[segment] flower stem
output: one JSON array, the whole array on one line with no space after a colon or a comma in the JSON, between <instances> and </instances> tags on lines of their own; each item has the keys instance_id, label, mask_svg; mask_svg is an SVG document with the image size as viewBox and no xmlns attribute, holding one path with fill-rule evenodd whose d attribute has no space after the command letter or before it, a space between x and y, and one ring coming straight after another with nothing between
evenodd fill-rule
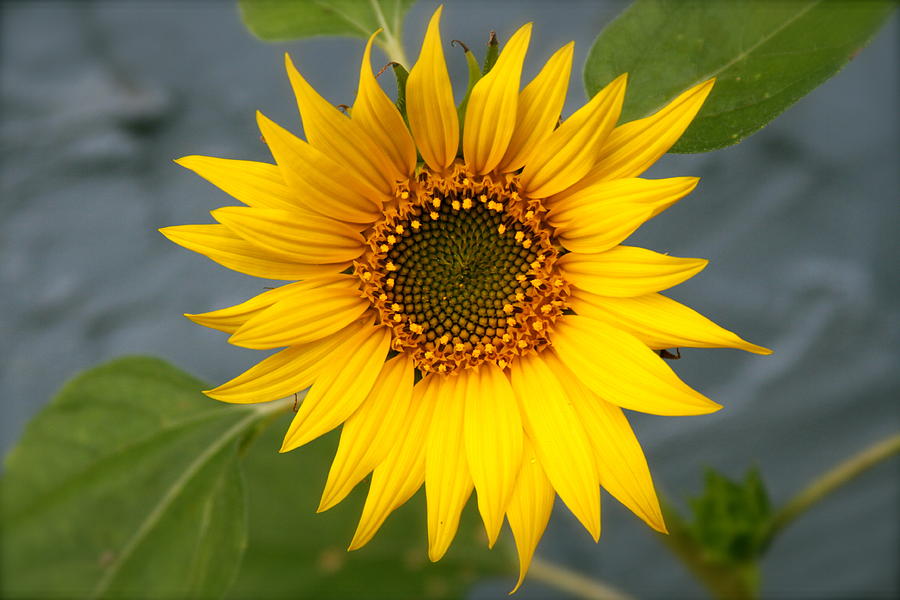
<instances>
[{"instance_id":1,"label":"flower stem","mask_svg":"<svg viewBox=\"0 0 900 600\"><path fill-rule=\"evenodd\" d=\"M768 536L770 540L783 530L786 526L829 494L869 469L881 462L900 452L900 434L895 434L870 446L856 455L840 463L821 476L816 479L784 505L775 515Z\"/></svg>"},{"instance_id":2,"label":"flower stem","mask_svg":"<svg viewBox=\"0 0 900 600\"><path fill-rule=\"evenodd\" d=\"M605 583L583 575L557 564L534 557L529 570L529 578L542 582L555 588L569 593L585 600L634 600L632 597L620 591Z\"/></svg>"}]
</instances>

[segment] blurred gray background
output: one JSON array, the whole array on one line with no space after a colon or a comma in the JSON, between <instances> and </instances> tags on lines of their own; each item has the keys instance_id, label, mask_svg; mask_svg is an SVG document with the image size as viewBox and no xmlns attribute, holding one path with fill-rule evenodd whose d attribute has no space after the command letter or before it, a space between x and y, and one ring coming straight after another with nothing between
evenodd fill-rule
<instances>
[{"instance_id":1,"label":"blurred gray background","mask_svg":"<svg viewBox=\"0 0 900 600\"><path fill-rule=\"evenodd\" d=\"M180 315L231 305L259 292L265 283L227 270L166 241L155 229L166 225L210 222L208 211L233 200L170 160L188 154L270 160L254 124L256 108L299 134L299 118L281 62L286 49L314 86L336 104L353 101L362 40L327 38L272 45L255 40L242 26L233 2L2 2L0 221L0 336L4 348L0 371L0 447L6 453L28 420L63 382L81 370L128 352L158 355L211 382L225 381L261 358L259 353L227 346L224 335L192 324ZM783 501L832 464L898 429L898 335L900 316L897 299L898 143L897 15L873 42L838 75L741 145L706 155L668 155L648 176L699 175L703 181L692 195L641 230L631 242L675 255L707 257L712 265L671 294L756 343L775 348L773 357L760 357L730 350L688 350L674 366L687 381L727 407L712 416L673 419L634 414L632 420L645 447L658 487L681 500L700 491L703 464L739 479L750 465L760 465L774 501ZM895 461L871 471L808 513L777 541L764 565L764 596L775 598L885 598L898 596L900 482ZM596 547L564 507L558 506L538 555L600 577L642 598L698 597L703 592L636 518L606 497L601 543ZM491 28L504 39L524 21L536 22L526 73L530 77L556 48L574 38L577 60L566 113L585 100L579 72L593 37L624 5L616 2L450 2L444 11L444 40L459 38L479 48ZM407 52L414 58L434 2L419 2L407 16ZM473 598L505 597L510 581L486 582L471 592ZM530 581L519 598L566 597ZM463 55L446 49L457 82L464 80Z\"/></svg>"}]
</instances>

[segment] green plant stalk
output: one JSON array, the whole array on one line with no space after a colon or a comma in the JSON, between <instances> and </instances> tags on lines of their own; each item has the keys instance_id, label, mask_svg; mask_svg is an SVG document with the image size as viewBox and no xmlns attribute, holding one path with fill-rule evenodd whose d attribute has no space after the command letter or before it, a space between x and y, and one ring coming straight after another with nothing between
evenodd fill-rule
<instances>
[{"instance_id":1,"label":"green plant stalk","mask_svg":"<svg viewBox=\"0 0 900 600\"><path fill-rule=\"evenodd\" d=\"M541 582L585 600L635 600L632 596L626 594L601 581L581 574L551 562L534 557L529 570L529 578Z\"/></svg>"},{"instance_id":2,"label":"green plant stalk","mask_svg":"<svg viewBox=\"0 0 900 600\"><path fill-rule=\"evenodd\" d=\"M725 600L751 600L759 596L759 566L754 560L734 565L717 564L710 561L699 546L682 530L684 526L677 514L670 510L666 510L666 520L670 529L670 535L658 535L660 541L670 549L715 597ZM774 516L767 536L766 545L770 543L784 528L820 501L870 468L900 452L900 434L896 434L876 443L832 468L814 480L784 505Z\"/></svg>"},{"instance_id":3,"label":"green plant stalk","mask_svg":"<svg viewBox=\"0 0 900 600\"><path fill-rule=\"evenodd\" d=\"M670 531L669 535L657 534L658 539L683 562L688 569L711 593L713 597L725 600L752 600L758 598L759 582L759 568L755 562L738 565L720 565L709 561L704 552L687 534L681 532L681 523L678 517L667 510L666 519Z\"/></svg>"},{"instance_id":4,"label":"green plant stalk","mask_svg":"<svg viewBox=\"0 0 900 600\"><path fill-rule=\"evenodd\" d=\"M896 434L871 445L866 449L837 465L813 481L784 505L775 515L768 536L769 542L788 525L828 495L879 463L900 452L900 434Z\"/></svg>"}]
</instances>

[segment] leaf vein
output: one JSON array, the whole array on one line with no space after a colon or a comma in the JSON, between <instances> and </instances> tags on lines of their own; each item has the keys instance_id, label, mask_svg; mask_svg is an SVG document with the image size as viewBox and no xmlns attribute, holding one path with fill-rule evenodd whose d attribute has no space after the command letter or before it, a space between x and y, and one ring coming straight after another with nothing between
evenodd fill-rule
<instances>
[{"instance_id":1,"label":"leaf vein","mask_svg":"<svg viewBox=\"0 0 900 600\"><path fill-rule=\"evenodd\" d=\"M150 532L162 516L167 508L171 505L183 490L191 478L213 457L247 427L249 423L258 418L258 412L253 412L243 419L239 421L192 461L184 472L166 491L160 501L142 522L101 578L91 594L91 598L98 598L106 591L116 575L140 543Z\"/></svg>"}]
</instances>

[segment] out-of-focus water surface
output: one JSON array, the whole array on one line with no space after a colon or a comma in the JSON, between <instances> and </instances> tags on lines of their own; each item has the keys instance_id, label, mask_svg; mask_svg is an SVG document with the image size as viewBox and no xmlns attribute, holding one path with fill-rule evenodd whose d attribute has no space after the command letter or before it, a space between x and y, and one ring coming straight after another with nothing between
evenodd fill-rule
<instances>
[{"instance_id":1,"label":"out-of-focus water surface","mask_svg":"<svg viewBox=\"0 0 900 600\"><path fill-rule=\"evenodd\" d=\"M3 355L0 378L3 407L0 448L8 450L26 422L63 382L81 370L125 353L156 354L209 381L227 380L261 357L255 352L227 346L222 335L189 323L180 315L234 304L260 291L261 282L227 270L167 242L155 229L166 225L210 222L208 210L233 201L170 160L188 154L269 160L255 125L255 109L300 133L299 120L281 61L285 49L324 96L337 103L353 101L362 40L321 39L269 46L248 35L230 2L10 2L2 4L0 266ZM727 407L715 415L680 419L633 415L659 487L678 499L698 491L704 464L739 478L749 465L760 465L775 502L782 501L831 464L898 429L898 334L900 319L897 300L898 104L897 18L841 73L742 145L706 155L670 155L651 171L651 176L700 175L703 181L691 196L645 227L632 242L676 255L711 258L708 269L672 294L753 341L776 349L770 358L728 350L688 350L675 366L683 378ZM895 462L868 473L802 518L776 543L764 565L764 596L783 598L897 597L900 487ZM695 597L702 591L635 518L606 496L601 543L597 547L559 504L538 554L604 579L643 598ZM599 28L620 10L621 3L533 2L451 3L445 11L443 34L479 46L490 28L505 38L524 21L536 22L526 74L533 75L554 49L575 38L577 70ZM414 57L433 3L417 4L407 18L407 49ZM471 593L474 598L504 597L510 582L486 582ZM519 593L522 598L564 597L532 582ZM578 75L570 89L569 112L584 100ZM463 81L463 56L447 49L453 71Z\"/></svg>"}]
</instances>

